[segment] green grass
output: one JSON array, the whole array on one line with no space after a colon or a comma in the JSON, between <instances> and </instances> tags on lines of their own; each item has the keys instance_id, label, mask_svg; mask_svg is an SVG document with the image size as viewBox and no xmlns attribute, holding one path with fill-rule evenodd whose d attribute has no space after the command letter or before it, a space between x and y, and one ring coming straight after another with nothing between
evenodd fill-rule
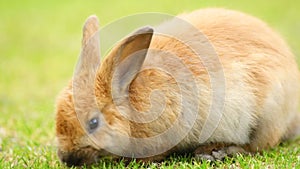
<instances>
[{"instance_id":1,"label":"green grass","mask_svg":"<svg viewBox=\"0 0 300 169\"><path fill-rule=\"evenodd\" d=\"M8 1L0 0L0 112L0 158L0 168L60 168L64 167L58 160L56 154L54 124L54 101L57 94L70 79L80 50L81 32L82 24L88 15L93 14L99 15L101 26L121 17L136 13L147 12L161 12L173 14L205 7L223 7L241 10L261 18L267 22L285 37L299 61L300 53L300 24L299 20L300 12L300 1L290 0L264 1L254 0L245 2L237 0L225 1L220 0L204 1L206 0L182 1L178 0L166 1L153 0L145 2L136 0L128 1L121 1L111 0L106 2L100 1L60 1L56 0L48 1L29 0L25 1ZM295 141L275 148L260 155L248 156L240 156L220 162L213 163L201 162L189 157L172 157L160 164L145 164L134 162L130 163L126 168L139 168L144 167L155 168L159 167L164 168L205 168L210 167L229 168L233 167L248 168L300 168L300 141ZM125 164L104 160L98 166L110 168L124 168Z\"/></svg>"}]
</instances>

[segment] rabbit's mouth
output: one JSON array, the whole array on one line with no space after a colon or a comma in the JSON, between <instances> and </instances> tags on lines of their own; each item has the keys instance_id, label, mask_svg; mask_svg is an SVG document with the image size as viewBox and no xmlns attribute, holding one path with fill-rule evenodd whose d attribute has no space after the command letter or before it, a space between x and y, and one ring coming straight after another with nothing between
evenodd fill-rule
<instances>
[{"instance_id":1,"label":"rabbit's mouth","mask_svg":"<svg viewBox=\"0 0 300 169\"><path fill-rule=\"evenodd\" d=\"M91 165L97 163L102 157L106 156L106 157L110 155L110 153L109 153L104 150L98 150L90 146L86 146L88 147L81 148L78 150L67 152L66 152L59 150L57 152L58 156L62 162L63 162L69 167L74 166Z\"/></svg>"}]
</instances>

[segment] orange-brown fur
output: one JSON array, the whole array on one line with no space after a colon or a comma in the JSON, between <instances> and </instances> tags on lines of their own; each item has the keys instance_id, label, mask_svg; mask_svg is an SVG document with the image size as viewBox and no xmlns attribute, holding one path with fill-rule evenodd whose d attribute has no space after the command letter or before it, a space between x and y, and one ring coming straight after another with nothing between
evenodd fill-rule
<instances>
[{"instance_id":1,"label":"orange-brown fur","mask_svg":"<svg viewBox=\"0 0 300 169\"><path fill-rule=\"evenodd\" d=\"M215 147L215 145L235 145L247 147L248 151L259 151L277 145L283 139L289 138L296 134L295 130L299 127L299 114L297 110L299 99L299 72L294 57L289 48L279 35L268 27L265 23L253 17L239 12L222 9L204 9L187 14L183 14L178 16L193 25L203 33L213 46L220 60L225 79L225 103L224 116L219 126L209 140L205 143L197 142L201 129L206 118L213 92L210 86L209 74L198 56L179 40L154 34L151 41L150 49L158 49L175 53L183 62L196 78L197 85L205 89L200 98L198 116L194 126L186 137L175 147L162 155L157 155L158 160L172 152L180 151L193 150L204 145ZM133 45L121 56L117 56L122 40L102 62L96 74L95 91L98 109L103 115L109 128L136 138L144 138L158 135L173 125L180 112L180 97L176 94L180 93L176 79L169 74L158 70L150 69L142 69L163 61L163 56L158 57L150 55L146 59L141 70L130 84L129 89L129 96L132 106L140 112L146 111L151 107L150 94L153 90L158 89L165 95L165 108L161 117L151 122L143 124L130 121L123 117L118 111L112 98L111 87L113 73L118 64L128 56L137 45ZM60 151L71 153L85 146L94 146L88 138L76 117L73 105L71 85L61 93L57 103L56 130ZM248 124L241 129L239 127L245 124L231 124L231 118L244 114L240 119L246 119ZM83 44L86 44L87 39L97 30L93 24L83 37ZM249 109L243 111L236 107L249 103ZM245 131L240 138L234 138L236 129L240 132ZM176 29L175 25L170 24L170 29ZM221 67L216 67L211 71L218 71ZM167 66L172 67L171 63L165 62ZM94 149L101 149L102 144ZM154 147L157 145L144 145ZM229 133L223 133L227 129Z\"/></svg>"}]
</instances>

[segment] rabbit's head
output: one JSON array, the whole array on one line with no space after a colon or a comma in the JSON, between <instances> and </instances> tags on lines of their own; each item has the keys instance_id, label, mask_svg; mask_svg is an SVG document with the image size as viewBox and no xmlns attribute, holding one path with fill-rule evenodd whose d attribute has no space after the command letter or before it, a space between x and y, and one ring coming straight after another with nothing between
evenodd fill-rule
<instances>
[{"instance_id":1,"label":"rabbit's head","mask_svg":"<svg viewBox=\"0 0 300 169\"><path fill-rule=\"evenodd\" d=\"M153 35L153 30L148 27L142 28L123 40L115 46L100 65L100 53L98 25L97 17L92 16L87 19L83 29L82 50L71 83L62 92L57 99L56 110L56 132L58 143L58 157L69 166L75 165L90 164L95 162L102 156L117 154L122 154L129 140L127 139L130 135L130 130L129 121L117 110L121 109L124 113L130 111L124 100L128 95L128 87L139 71L143 63Z\"/></svg>"}]
</instances>

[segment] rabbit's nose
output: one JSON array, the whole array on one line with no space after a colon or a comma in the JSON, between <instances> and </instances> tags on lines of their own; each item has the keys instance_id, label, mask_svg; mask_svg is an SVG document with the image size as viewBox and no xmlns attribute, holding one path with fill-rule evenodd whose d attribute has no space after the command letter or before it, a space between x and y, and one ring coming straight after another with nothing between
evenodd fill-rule
<instances>
[{"instance_id":1,"label":"rabbit's nose","mask_svg":"<svg viewBox=\"0 0 300 169\"><path fill-rule=\"evenodd\" d=\"M57 154L58 152L58 156L62 162L63 162L69 167L74 166L78 166L83 164L83 158L79 157L73 153L69 153L58 151Z\"/></svg>"}]
</instances>

